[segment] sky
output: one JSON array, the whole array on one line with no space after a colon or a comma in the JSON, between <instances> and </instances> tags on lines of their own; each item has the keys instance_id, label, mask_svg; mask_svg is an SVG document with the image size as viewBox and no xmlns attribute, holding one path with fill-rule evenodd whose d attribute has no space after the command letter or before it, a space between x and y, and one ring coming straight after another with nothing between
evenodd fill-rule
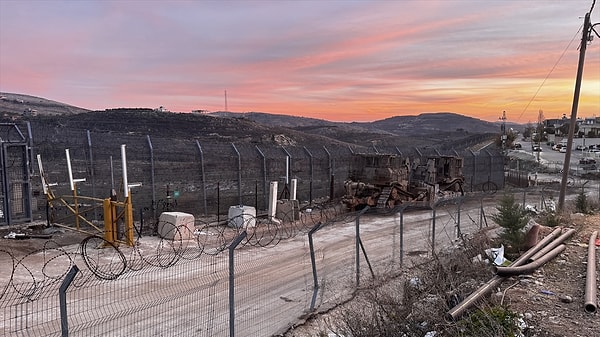
<instances>
[{"instance_id":1,"label":"sky","mask_svg":"<svg viewBox=\"0 0 600 337\"><path fill-rule=\"evenodd\" d=\"M83 1L25 0L0 0L0 92L32 95L92 110L125 107L165 108L174 112L189 112L193 110L274 113L346 122L378 120L395 116L437 112L451 112L496 122L506 111L506 121L520 123L537 122L540 110L546 119L571 115L584 17L595 0L385 0L381 1L321 0L160 1L156 0ZM600 116L600 39L596 35L586 50L578 113L580 117ZM600 22L600 3L596 3L591 14L591 24Z\"/></svg>"}]
</instances>

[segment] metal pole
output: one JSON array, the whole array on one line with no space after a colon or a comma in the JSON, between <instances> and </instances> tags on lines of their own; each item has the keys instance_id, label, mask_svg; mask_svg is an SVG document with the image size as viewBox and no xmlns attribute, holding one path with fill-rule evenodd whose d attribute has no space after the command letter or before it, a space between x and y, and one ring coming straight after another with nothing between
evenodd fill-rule
<instances>
[{"instance_id":1,"label":"metal pole","mask_svg":"<svg viewBox=\"0 0 600 337\"><path fill-rule=\"evenodd\" d=\"M400 267L402 267L403 263L403 259L404 249L403 245L404 235L404 228L403 213L404 209L401 209L400 212Z\"/></svg>"},{"instance_id":2,"label":"metal pole","mask_svg":"<svg viewBox=\"0 0 600 337\"><path fill-rule=\"evenodd\" d=\"M355 222L355 255L356 273L356 277L355 275L356 281L356 288L358 288L360 283L360 255L359 251L360 247L360 216L357 216Z\"/></svg>"},{"instance_id":3,"label":"metal pole","mask_svg":"<svg viewBox=\"0 0 600 337\"><path fill-rule=\"evenodd\" d=\"M590 13L588 12L585 16L581 42L580 47L579 59L575 87L568 135L567 146L567 151L565 154L559 198L559 202L558 206L559 212L563 212L568 177L569 173L571 153L572 148L574 131L577 120L577 114L583 70L587 43L590 39L591 28L590 21Z\"/></svg>"},{"instance_id":4,"label":"metal pole","mask_svg":"<svg viewBox=\"0 0 600 337\"><path fill-rule=\"evenodd\" d=\"M62 283L59 289L59 301L60 309L61 327L62 337L68 337L69 334L68 327L67 306L66 301L66 291L72 282L76 275L79 270L77 265L73 264Z\"/></svg>"},{"instance_id":5,"label":"metal pole","mask_svg":"<svg viewBox=\"0 0 600 337\"><path fill-rule=\"evenodd\" d=\"M328 157L328 165L330 181L330 201L333 197L332 193L333 183L333 167L332 163L331 154L325 146L323 146L323 148L326 153Z\"/></svg>"},{"instance_id":6,"label":"metal pole","mask_svg":"<svg viewBox=\"0 0 600 337\"><path fill-rule=\"evenodd\" d=\"M458 203L457 210L457 238L460 238L462 234L461 231L460 223L461 221L461 205L463 200L461 198Z\"/></svg>"},{"instance_id":7,"label":"metal pole","mask_svg":"<svg viewBox=\"0 0 600 337\"><path fill-rule=\"evenodd\" d=\"M323 225L322 223L318 223L308 232L308 236L310 256L312 269L313 279L313 292L310 307L310 311L314 310L316 299L319 287L318 280L316 262L315 252L313 239L312 237L314 233L320 229Z\"/></svg>"},{"instance_id":8,"label":"metal pole","mask_svg":"<svg viewBox=\"0 0 600 337\"><path fill-rule=\"evenodd\" d=\"M235 335L235 298L234 294L235 290L235 276L234 251L241 241L247 236L247 232L245 230L229 245L229 328L230 332L229 336L234 337Z\"/></svg>"},{"instance_id":9,"label":"metal pole","mask_svg":"<svg viewBox=\"0 0 600 337\"><path fill-rule=\"evenodd\" d=\"M150 153L151 175L152 200L152 205L153 219L157 219L156 208L156 203L155 182L155 166L154 161L153 146L149 135L147 135L147 141L149 148Z\"/></svg>"},{"instance_id":10,"label":"metal pole","mask_svg":"<svg viewBox=\"0 0 600 337\"><path fill-rule=\"evenodd\" d=\"M240 206L243 205L242 200L242 193L241 180L242 182L241 173L241 157L240 153L233 142L231 144L237 155L238 159L238 193L239 203L238 203Z\"/></svg>"},{"instance_id":11,"label":"metal pole","mask_svg":"<svg viewBox=\"0 0 600 337\"><path fill-rule=\"evenodd\" d=\"M121 148L122 169L123 184L124 194L123 194L125 199L129 196L128 177L127 170L126 149L126 145L122 143Z\"/></svg>"},{"instance_id":12,"label":"metal pole","mask_svg":"<svg viewBox=\"0 0 600 337\"><path fill-rule=\"evenodd\" d=\"M92 197L96 199L95 180L94 163L93 159L93 155L91 138L90 131L86 129L88 145L89 156L90 174L92 182ZM94 219L97 220L97 211L95 207L94 210Z\"/></svg>"},{"instance_id":13,"label":"metal pole","mask_svg":"<svg viewBox=\"0 0 600 337\"><path fill-rule=\"evenodd\" d=\"M204 214L208 214L207 207L206 186L206 181L204 164L204 160L203 151L201 146L198 140L196 140L196 143L200 154L201 168L202 185L203 195L203 200Z\"/></svg>"},{"instance_id":14,"label":"metal pole","mask_svg":"<svg viewBox=\"0 0 600 337\"><path fill-rule=\"evenodd\" d=\"M435 239L436 221L436 210L435 205L432 211L432 213L433 218L432 219L432 255L436 254L435 253Z\"/></svg>"},{"instance_id":15,"label":"metal pole","mask_svg":"<svg viewBox=\"0 0 600 337\"><path fill-rule=\"evenodd\" d=\"M255 147L262 158L263 166L262 168L263 172L263 201L265 206L265 208L268 203L267 198L268 193L267 192L267 174L266 161L266 157L265 155L258 146L255 146Z\"/></svg>"},{"instance_id":16,"label":"metal pole","mask_svg":"<svg viewBox=\"0 0 600 337\"><path fill-rule=\"evenodd\" d=\"M313 186L314 172L313 157L310 151L304 146L304 151L308 154L309 158L310 172L310 180L309 185L310 183L309 190L309 204L313 205L312 204L313 196Z\"/></svg>"}]
</instances>

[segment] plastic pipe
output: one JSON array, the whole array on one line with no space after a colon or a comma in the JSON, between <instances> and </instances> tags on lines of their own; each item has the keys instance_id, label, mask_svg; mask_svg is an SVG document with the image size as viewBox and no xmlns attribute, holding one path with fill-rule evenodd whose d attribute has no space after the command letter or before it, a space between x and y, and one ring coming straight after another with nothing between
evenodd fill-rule
<instances>
[{"instance_id":1,"label":"plastic pipe","mask_svg":"<svg viewBox=\"0 0 600 337\"><path fill-rule=\"evenodd\" d=\"M589 241L588 250L587 268L585 289L584 302L584 308L587 313L595 313L597 308L596 295L597 290L596 285L596 261L595 256L596 252L595 243L597 236L598 232L594 231L590 237Z\"/></svg>"},{"instance_id":2,"label":"plastic pipe","mask_svg":"<svg viewBox=\"0 0 600 337\"><path fill-rule=\"evenodd\" d=\"M494 271L497 275L502 276L511 276L530 273L555 257L563 251L567 247L563 244L559 244L561 245L555 247L551 251L535 260L532 262L519 266L512 267L508 266L509 267L494 266Z\"/></svg>"},{"instance_id":3,"label":"plastic pipe","mask_svg":"<svg viewBox=\"0 0 600 337\"><path fill-rule=\"evenodd\" d=\"M504 277L496 275L486 283L471 294L464 300L449 311L445 317L449 320L455 320L459 317L478 300L482 297L488 294L506 279ZM562 229L557 228L550 234L538 242L535 246L531 248L524 254L512 263L510 266L518 266L522 264L533 255L557 237L560 233Z\"/></svg>"},{"instance_id":4,"label":"plastic pipe","mask_svg":"<svg viewBox=\"0 0 600 337\"><path fill-rule=\"evenodd\" d=\"M569 229L559 237L546 246L544 247L532 256L527 260L527 263L530 263L540 258L545 255L550 251L563 242L572 235L575 231L575 229Z\"/></svg>"}]
</instances>

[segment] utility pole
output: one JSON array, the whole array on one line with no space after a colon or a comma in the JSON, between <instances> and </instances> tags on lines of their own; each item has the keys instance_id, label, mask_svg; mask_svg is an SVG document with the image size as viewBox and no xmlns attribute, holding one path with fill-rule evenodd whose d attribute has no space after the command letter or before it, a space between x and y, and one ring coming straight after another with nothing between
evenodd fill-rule
<instances>
[{"instance_id":1,"label":"utility pole","mask_svg":"<svg viewBox=\"0 0 600 337\"><path fill-rule=\"evenodd\" d=\"M570 165L571 154L573 142L573 137L576 124L577 113L581 86L585 54L588 41L591 41L591 28L590 19L591 9L585 16L581 42L580 47L579 59L572 107L567 144L567 151L565 155L560 190L558 208L559 213L563 211L564 207L565 197Z\"/></svg>"},{"instance_id":2,"label":"utility pole","mask_svg":"<svg viewBox=\"0 0 600 337\"><path fill-rule=\"evenodd\" d=\"M505 122L507 118L506 117L506 111L503 111L502 117L498 118L502 121L501 128L502 133L501 137L502 147L502 152L504 156L505 154L506 142L507 138L506 131L506 127Z\"/></svg>"}]
</instances>

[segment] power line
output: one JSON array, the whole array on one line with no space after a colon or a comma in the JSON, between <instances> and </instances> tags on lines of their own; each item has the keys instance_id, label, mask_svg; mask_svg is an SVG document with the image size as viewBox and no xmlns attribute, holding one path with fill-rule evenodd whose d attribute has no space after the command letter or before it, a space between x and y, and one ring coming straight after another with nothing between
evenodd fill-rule
<instances>
[{"instance_id":1,"label":"power line","mask_svg":"<svg viewBox=\"0 0 600 337\"><path fill-rule=\"evenodd\" d=\"M564 56L571 46L571 45L575 39L579 34L583 26L584 25L582 25L573 36L569 43L563 51L562 53L551 69L542 82L538 88L533 96L527 104L517 119L518 120L520 120L525 111L528 109L531 104L535 99L549 77L555 69Z\"/></svg>"}]
</instances>

